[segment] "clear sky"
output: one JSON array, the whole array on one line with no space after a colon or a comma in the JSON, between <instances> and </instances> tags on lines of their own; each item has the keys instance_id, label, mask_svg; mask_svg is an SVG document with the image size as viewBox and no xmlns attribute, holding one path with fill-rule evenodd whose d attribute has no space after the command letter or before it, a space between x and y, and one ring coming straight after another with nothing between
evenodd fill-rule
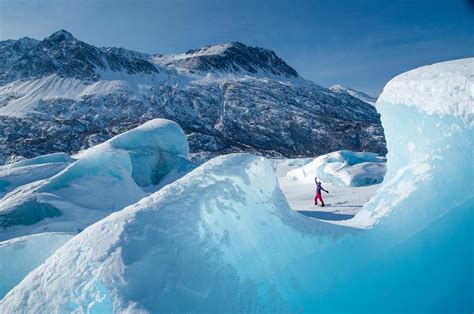
<instances>
[{"instance_id":1,"label":"clear sky","mask_svg":"<svg viewBox=\"0 0 474 314\"><path fill-rule=\"evenodd\" d=\"M206 45L234 41L272 49L303 76L325 86L340 83L376 96L390 78L409 69L422 65L451 59L474 56L474 6L470 0L316 0L311 1L297 0L280 1L238 0L157 0L153 1L135 0L89 0L79 1L57 0L0 0L0 40L20 38L26 36L41 39L60 29L66 29L79 39L98 46L118 46L150 53L162 53L181 52Z\"/></svg>"}]
</instances>

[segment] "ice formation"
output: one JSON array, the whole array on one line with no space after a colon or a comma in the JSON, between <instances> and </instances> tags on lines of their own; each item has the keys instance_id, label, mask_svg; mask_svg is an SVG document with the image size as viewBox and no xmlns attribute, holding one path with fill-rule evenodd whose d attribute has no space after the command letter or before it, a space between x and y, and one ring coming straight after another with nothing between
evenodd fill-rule
<instances>
[{"instance_id":1,"label":"ice formation","mask_svg":"<svg viewBox=\"0 0 474 314\"><path fill-rule=\"evenodd\" d=\"M62 155L63 154L51 154L10 164L4 166L0 166L0 198L20 186L36 181L49 178L55 175L67 167L70 163L72 159Z\"/></svg>"},{"instance_id":2,"label":"ice formation","mask_svg":"<svg viewBox=\"0 0 474 314\"><path fill-rule=\"evenodd\" d=\"M4 295L15 286L31 271L37 267L57 249L73 236L73 234L63 233L50 233L45 233L16 238L11 240L0 242L0 298L3 298Z\"/></svg>"},{"instance_id":3,"label":"ice formation","mask_svg":"<svg viewBox=\"0 0 474 314\"><path fill-rule=\"evenodd\" d=\"M382 182L386 171L385 162L385 158L381 157L374 153L364 152L354 152L346 150L339 151L323 155L316 158L302 167L288 172L287 176L293 179L306 183L313 183L315 178L318 177L318 180L340 186L366 186Z\"/></svg>"},{"instance_id":4,"label":"ice formation","mask_svg":"<svg viewBox=\"0 0 474 314\"><path fill-rule=\"evenodd\" d=\"M468 122L472 122L472 116L474 112L473 98L474 92L474 81L473 76L474 60L471 58L439 63L434 66L429 65L401 74L393 79L386 85L379 101L379 104L387 103L414 106L420 111L430 114L434 113L442 115L449 115L463 118Z\"/></svg>"},{"instance_id":5,"label":"ice formation","mask_svg":"<svg viewBox=\"0 0 474 314\"><path fill-rule=\"evenodd\" d=\"M75 160L63 154L47 155L5 166L5 170L0 173L0 192L8 192L0 201L0 226L7 229L0 233L0 240L45 231L59 231L76 232L116 211L136 202L145 196L147 192L140 188L152 185L151 189L157 189L163 185L162 180L169 181L169 177L176 178L190 170L192 164L187 160L188 148L185 135L176 123L162 119L156 119L113 138L106 142L74 156Z\"/></svg>"},{"instance_id":6,"label":"ice formation","mask_svg":"<svg viewBox=\"0 0 474 314\"><path fill-rule=\"evenodd\" d=\"M0 166L0 169L9 169L22 167L36 165L55 163L70 163L75 160L64 153L53 153L51 154L44 155L29 159L22 160L14 163L3 166Z\"/></svg>"},{"instance_id":7,"label":"ice formation","mask_svg":"<svg viewBox=\"0 0 474 314\"><path fill-rule=\"evenodd\" d=\"M172 121L164 119L153 119L136 128L118 135L102 144L93 147L77 155L77 157L82 157L113 149L127 151L132 165L132 176L136 183L141 186L156 185L173 169L178 167L185 169L191 166L188 160L189 146L186 137L180 126L176 123Z\"/></svg>"},{"instance_id":8,"label":"ice formation","mask_svg":"<svg viewBox=\"0 0 474 314\"><path fill-rule=\"evenodd\" d=\"M367 229L357 229L333 225L307 218L291 210L278 186L272 163L260 157L248 155L231 155L215 158L159 191L89 227L68 242L6 295L0 304L0 312L17 312L27 309L31 312L115 312L130 311L161 312L355 312L471 312L473 307L473 239L472 210L473 206L472 155L472 127L457 110L418 107L416 101L425 93L434 97L432 103L450 107L455 100L451 88L458 91L472 84L473 58L424 67L408 77L428 88L435 77L438 86L449 86L450 90L439 99L427 89L415 89L400 102L390 97L394 85L389 83L377 103L388 139L387 174L378 195L352 220ZM460 63L466 64L463 73L458 73ZM458 78L453 83L451 71L456 71Z\"/></svg>"}]
</instances>

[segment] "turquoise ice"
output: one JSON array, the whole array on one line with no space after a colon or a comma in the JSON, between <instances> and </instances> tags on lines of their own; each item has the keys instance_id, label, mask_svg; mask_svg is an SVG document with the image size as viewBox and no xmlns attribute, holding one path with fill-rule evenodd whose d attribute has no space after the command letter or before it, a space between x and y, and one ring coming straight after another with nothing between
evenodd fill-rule
<instances>
[{"instance_id":1,"label":"turquoise ice","mask_svg":"<svg viewBox=\"0 0 474 314\"><path fill-rule=\"evenodd\" d=\"M319 156L312 161L299 168L293 170L287 173L287 176L294 180L307 183L314 183L315 177L324 183L328 183L339 186L358 187L363 186L367 186L380 183L383 181L386 170L386 158L370 152L355 152L347 150L338 151Z\"/></svg>"},{"instance_id":2,"label":"turquoise ice","mask_svg":"<svg viewBox=\"0 0 474 314\"><path fill-rule=\"evenodd\" d=\"M189 147L184 133L178 124L164 119L154 119L136 128L121 134L101 144L80 153L72 158L63 153L52 154L21 161L13 164L0 167L0 241L30 234L53 231L77 233L93 223L116 211L136 202L150 193L191 170L194 166L188 159Z\"/></svg>"},{"instance_id":3,"label":"turquoise ice","mask_svg":"<svg viewBox=\"0 0 474 314\"><path fill-rule=\"evenodd\" d=\"M465 313L473 311L473 217L474 197L472 155L473 72L474 62L472 58L441 63L407 72L389 82L377 103L388 141L387 173L380 191L351 221L352 227L337 226L305 217L290 209L278 185L272 162L261 157L239 154L223 156L213 159L157 192L89 227L65 244L43 264L33 271L0 302L0 312L18 312L26 308L32 312L70 311L87 312L90 307L100 308L101 299L105 309L116 311L229 313L234 312L421 312Z\"/></svg>"}]
</instances>

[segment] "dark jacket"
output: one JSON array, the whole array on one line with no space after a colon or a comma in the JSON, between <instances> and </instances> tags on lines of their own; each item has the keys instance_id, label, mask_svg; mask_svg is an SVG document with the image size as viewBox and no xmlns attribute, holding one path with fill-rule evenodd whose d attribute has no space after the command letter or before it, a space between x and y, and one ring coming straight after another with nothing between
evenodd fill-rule
<instances>
[{"instance_id":1,"label":"dark jacket","mask_svg":"<svg viewBox=\"0 0 474 314\"><path fill-rule=\"evenodd\" d=\"M317 182L316 187L316 193L319 194L321 193L321 190L325 191L327 193L329 192L323 188L321 184L321 182Z\"/></svg>"}]
</instances>

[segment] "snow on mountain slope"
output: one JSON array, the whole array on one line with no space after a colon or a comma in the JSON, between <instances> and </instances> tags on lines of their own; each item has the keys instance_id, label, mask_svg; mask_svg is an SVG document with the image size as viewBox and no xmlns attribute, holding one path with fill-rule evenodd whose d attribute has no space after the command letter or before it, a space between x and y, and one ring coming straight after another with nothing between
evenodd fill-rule
<instances>
[{"instance_id":1,"label":"snow on mountain slope","mask_svg":"<svg viewBox=\"0 0 474 314\"><path fill-rule=\"evenodd\" d=\"M214 46L209 46L189 51L183 54L159 55L154 56L153 62L167 67L175 68L179 70L193 73L196 72L207 73L209 72L230 74L228 73L250 74L254 75L260 73L292 78L291 77L295 78L299 76L297 72L289 66L271 50L255 47L250 47L238 42L233 42Z\"/></svg>"},{"instance_id":2,"label":"snow on mountain slope","mask_svg":"<svg viewBox=\"0 0 474 314\"><path fill-rule=\"evenodd\" d=\"M0 69L5 69L9 66L15 62L24 54L33 49L38 45L39 41L28 37L26 37L16 40L12 40L0 41Z\"/></svg>"},{"instance_id":3,"label":"snow on mountain slope","mask_svg":"<svg viewBox=\"0 0 474 314\"><path fill-rule=\"evenodd\" d=\"M406 104L392 102L393 98L382 96L377 105L381 111L389 146L387 177L378 193L349 224L370 227L362 230L332 225L302 216L290 209L278 186L272 162L260 157L239 154L215 158L159 191L91 226L63 246L43 264L33 271L0 302L0 312L17 312L26 309L32 312L110 312L132 311L155 312L294 312L303 310L309 312L469 312L472 308L472 234L474 191L472 184L471 153L473 129L456 110L428 113L413 101L427 90L417 90ZM449 62L431 66L426 71L420 70L417 80L428 82L433 72L449 86L456 64L451 69ZM449 108L457 98L449 92L434 97ZM471 80L472 71L468 69L455 87L459 91ZM391 95L390 82L385 92Z\"/></svg>"},{"instance_id":4,"label":"snow on mountain slope","mask_svg":"<svg viewBox=\"0 0 474 314\"><path fill-rule=\"evenodd\" d=\"M21 80L37 78L53 74L57 74L61 77L69 77L95 81L100 79L99 71L126 72L130 74L145 73L150 74L158 72L155 66L142 58L143 54L131 52L124 49L109 49L97 48L76 39L68 31L61 30L52 34L52 35L37 43L29 44L29 49L20 51L23 52L19 58L6 58L6 62L0 67L0 83L7 83L20 79Z\"/></svg>"},{"instance_id":5,"label":"snow on mountain slope","mask_svg":"<svg viewBox=\"0 0 474 314\"><path fill-rule=\"evenodd\" d=\"M3 189L9 188L9 192L0 200L0 226L4 229L0 234L0 239L7 239L17 236L45 231L57 231L76 232L120 209L136 202L147 194L141 187L152 191L160 188L155 186L170 175L177 179L194 167L187 159L189 150L184 133L176 123L161 119L155 119L139 127L117 136L102 144L76 155L73 159L60 154L38 157L33 160L20 161L16 164L3 166L7 170L0 172L0 183ZM64 158L67 162L61 162Z\"/></svg>"},{"instance_id":6,"label":"snow on mountain slope","mask_svg":"<svg viewBox=\"0 0 474 314\"><path fill-rule=\"evenodd\" d=\"M188 137L191 153L195 160L205 160L220 154L245 151L270 156L313 156L344 148L359 151L387 152L379 116L374 108L347 94L341 95L303 79L272 51L236 43L206 47L178 55L154 56L119 48L97 48L78 40L65 31L60 31L41 41L29 43L30 49L9 49L2 57L6 60L0 67L0 163L16 156L31 157L61 151L71 154L95 145L157 117L170 119L180 124ZM23 46L16 41L0 42L0 47Z\"/></svg>"},{"instance_id":7,"label":"snow on mountain slope","mask_svg":"<svg viewBox=\"0 0 474 314\"><path fill-rule=\"evenodd\" d=\"M338 84L331 86L329 89L334 92L340 94L347 94L360 100L370 104L374 106L377 99L377 98L356 90L347 87L339 84Z\"/></svg>"}]
</instances>

